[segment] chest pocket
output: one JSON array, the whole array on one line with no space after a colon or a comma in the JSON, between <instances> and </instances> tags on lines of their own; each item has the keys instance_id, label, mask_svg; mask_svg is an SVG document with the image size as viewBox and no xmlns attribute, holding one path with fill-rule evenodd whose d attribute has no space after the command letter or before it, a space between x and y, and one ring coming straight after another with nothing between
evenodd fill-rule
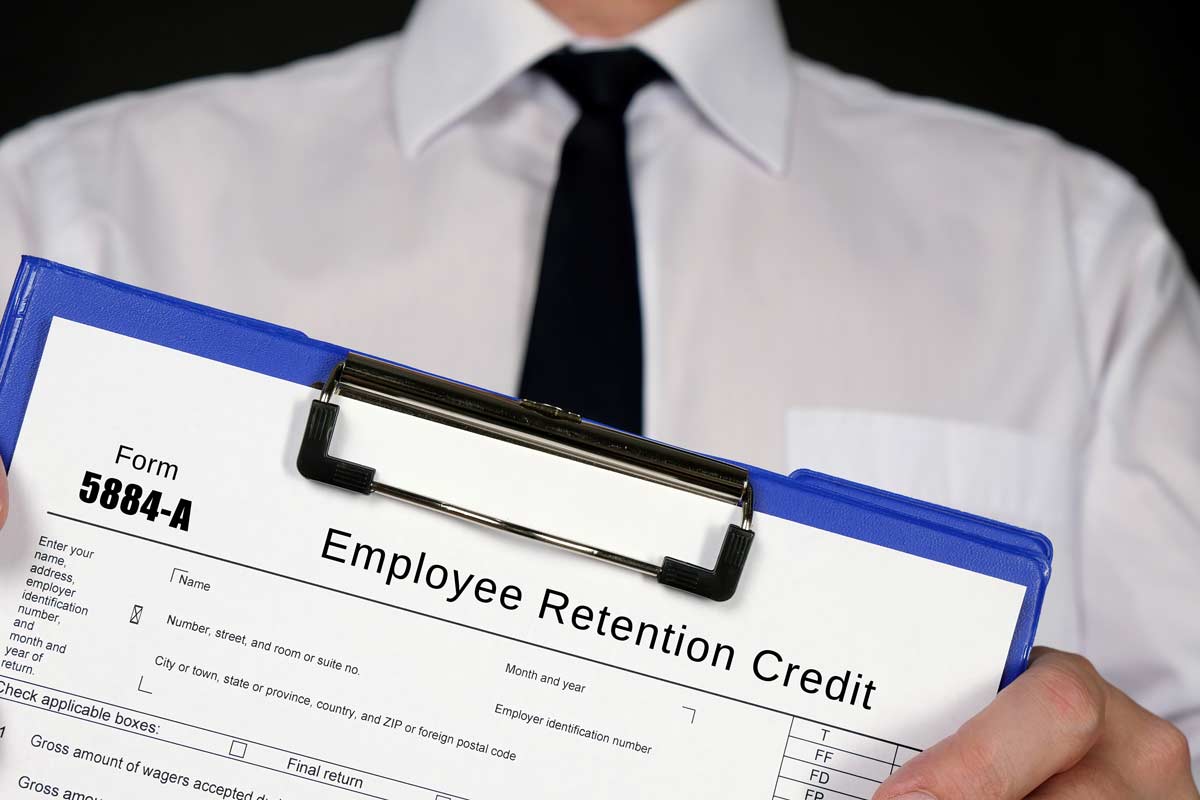
<instances>
[{"instance_id":1,"label":"chest pocket","mask_svg":"<svg viewBox=\"0 0 1200 800\"><path fill-rule=\"evenodd\" d=\"M1021 432L949 420L840 409L791 408L786 415L786 455L789 469L807 468L1041 532L1054 544L1053 572L1042 613L1037 642L1072 651L1079 649L1080 628L1078 596L1079 545L1078 508L1080 493L1078 457L1070 447Z\"/></svg>"}]
</instances>

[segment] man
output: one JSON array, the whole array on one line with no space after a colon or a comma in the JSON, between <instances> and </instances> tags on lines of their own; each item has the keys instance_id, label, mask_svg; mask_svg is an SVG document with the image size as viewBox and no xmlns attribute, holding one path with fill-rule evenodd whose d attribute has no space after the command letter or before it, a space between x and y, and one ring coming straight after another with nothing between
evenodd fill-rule
<instances>
[{"instance_id":1,"label":"man","mask_svg":"<svg viewBox=\"0 0 1200 800\"><path fill-rule=\"evenodd\" d=\"M512 394L540 382L542 360L555 369L554 330L571 325L577 342L592 336L645 362L635 375L590 388L650 436L784 470L808 466L1045 531L1054 539L1057 562L1039 639L1087 658L1047 649L987 710L883 784L877 798L1196 798L1184 730L1200 739L1200 539L1200 300L1147 197L1122 172L1044 132L932 101L902 96L791 55L769 0L438 0L420 4L404 33L258 75L217 78L102 102L32 125L0 145L0 253L12 263L26 251L227 309L303 327L310 333ZM628 97L585 96L598 59L542 59L570 44L585 53L630 45L648 57L623 72ZM623 287L600 317L561 263L612 264L596 291Z\"/></svg>"}]
</instances>

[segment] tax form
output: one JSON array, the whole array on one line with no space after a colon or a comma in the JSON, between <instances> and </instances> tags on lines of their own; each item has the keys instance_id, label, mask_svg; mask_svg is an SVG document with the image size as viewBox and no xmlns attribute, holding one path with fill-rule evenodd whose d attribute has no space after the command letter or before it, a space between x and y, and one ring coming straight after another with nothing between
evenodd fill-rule
<instances>
[{"instance_id":1,"label":"tax form","mask_svg":"<svg viewBox=\"0 0 1200 800\"><path fill-rule=\"evenodd\" d=\"M736 596L723 604L665 588L650 579L406 505L345 492L303 479L293 463L312 389L58 318L52 325L14 457L10 519L0 536L0 615L8 631L0 664L0 795L6 798L216 798L259 800L354 797L463 800L564 798L868 798L895 768L952 731L995 696L1025 587L763 514L755 516L756 541ZM344 399L334 453L383 468L400 485L649 560L664 553L707 565L736 511L728 504L362 403Z\"/></svg>"}]
</instances>

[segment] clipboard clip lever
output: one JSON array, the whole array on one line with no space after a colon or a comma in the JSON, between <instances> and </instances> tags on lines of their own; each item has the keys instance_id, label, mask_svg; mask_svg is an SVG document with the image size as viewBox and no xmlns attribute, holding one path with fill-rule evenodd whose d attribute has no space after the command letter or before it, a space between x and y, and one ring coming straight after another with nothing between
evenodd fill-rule
<instances>
[{"instance_id":1,"label":"clipboard clip lever","mask_svg":"<svg viewBox=\"0 0 1200 800\"><path fill-rule=\"evenodd\" d=\"M653 577L658 583L717 601L726 601L734 595L752 544L753 496L747 469L585 421L579 415L549 405L507 397L350 352L334 369L312 402L297 459L297 468L304 477L361 494L377 494L573 552ZM711 569L667 556L657 565L377 481L375 468L329 455L340 407L332 401L339 395L369 403L709 497L720 499L742 507L741 525L728 525L715 565Z\"/></svg>"}]
</instances>

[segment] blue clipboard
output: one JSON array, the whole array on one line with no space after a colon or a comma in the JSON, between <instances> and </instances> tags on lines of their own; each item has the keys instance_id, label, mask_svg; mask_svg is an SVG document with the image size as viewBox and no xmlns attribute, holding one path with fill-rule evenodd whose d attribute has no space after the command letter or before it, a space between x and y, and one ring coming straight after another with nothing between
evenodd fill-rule
<instances>
[{"instance_id":1,"label":"blue clipboard","mask_svg":"<svg viewBox=\"0 0 1200 800\"><path fill-rule=\"evenodd\" d=\"M24 256L0 328L0 455L9 467L53 317L59 317L303 385L319 385L352 350L306 337L302 332L226 312L113 281L43 259ZM786 476L750 466L749 471L757 511L1025 586L1025 595L1002 676L1001 688L1016 678L1027 665L1050 572L1053 548L1045 535L806 470Z\"/></svg>"}]
</instances>

